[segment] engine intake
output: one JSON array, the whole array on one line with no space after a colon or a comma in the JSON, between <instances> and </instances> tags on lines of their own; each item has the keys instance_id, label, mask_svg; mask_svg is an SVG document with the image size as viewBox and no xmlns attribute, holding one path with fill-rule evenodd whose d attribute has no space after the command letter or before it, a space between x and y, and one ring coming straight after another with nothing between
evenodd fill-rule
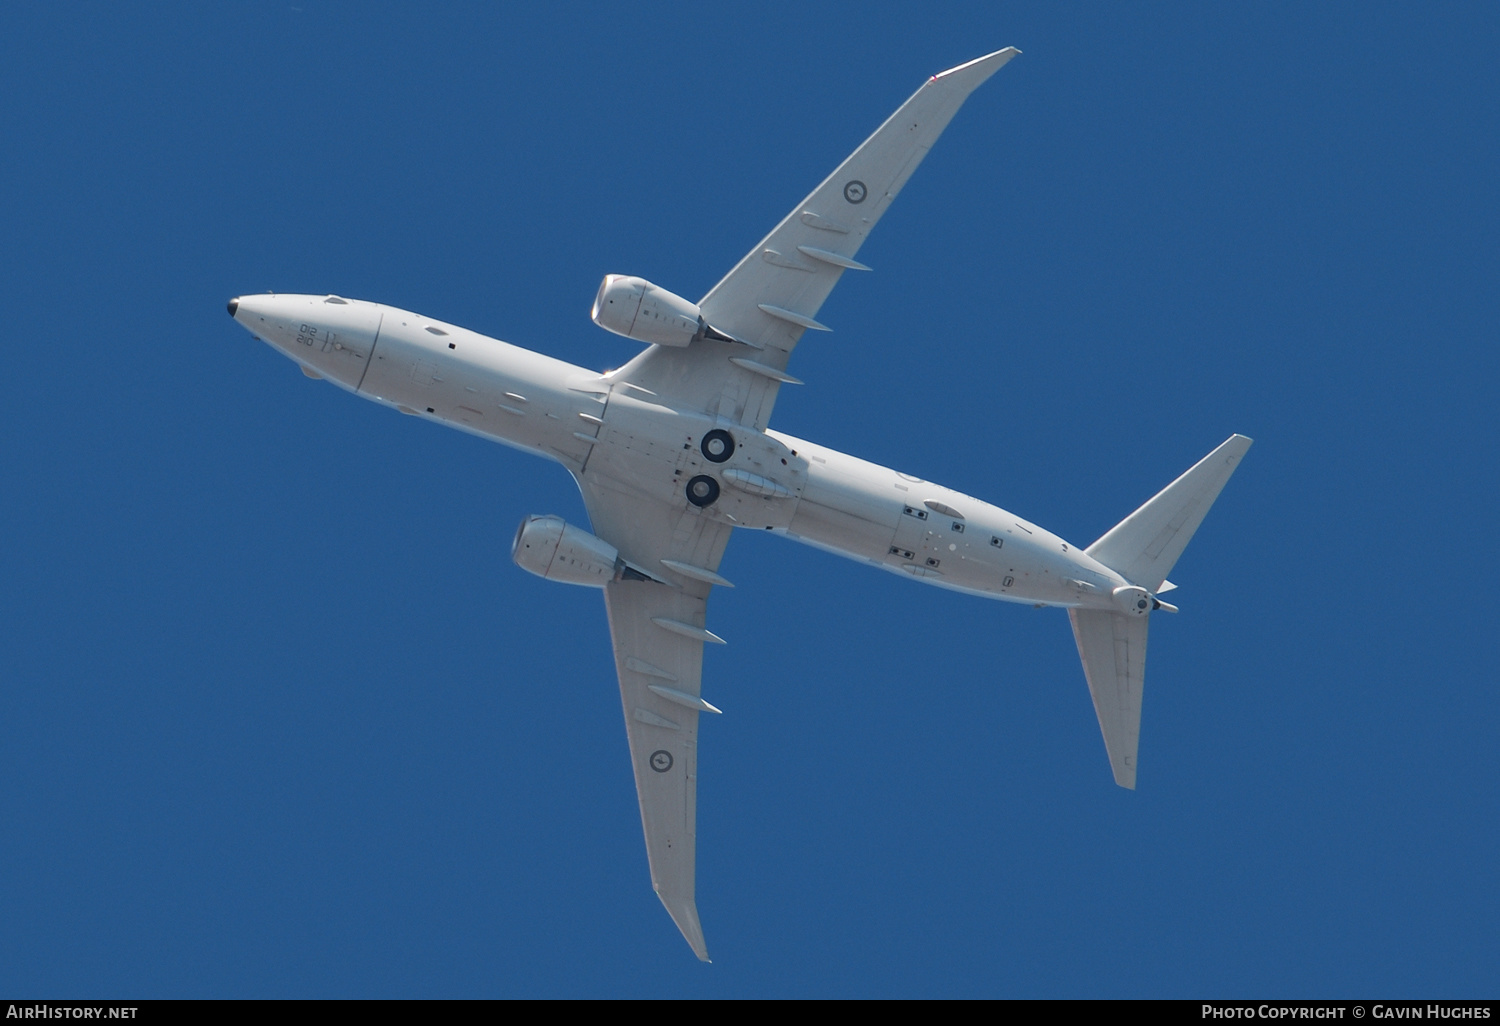
<instances>
[{"instance_id":1,"label":"engine intake","mask_svg":"<svg viewBox=\"0 0 1500 1026\"><path fill-rule=\"evenodd\" d=\"M596 324L614 333L643 342L674 347L685 347L697 340L706 338L730 342L739 341L709 326L702 316L698 306L641 278L611 274L604 277L594 302L590 317Z\"/></svg>"}]
</instances>

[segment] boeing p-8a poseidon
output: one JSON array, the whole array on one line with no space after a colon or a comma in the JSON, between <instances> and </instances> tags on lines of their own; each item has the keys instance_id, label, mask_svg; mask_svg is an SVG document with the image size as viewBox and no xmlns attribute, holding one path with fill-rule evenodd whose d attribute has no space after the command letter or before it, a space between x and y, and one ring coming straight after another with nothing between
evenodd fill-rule
<instances>
[{"instance_id":1,"label":"boeing p-8a poseidon","mask_svg":"<svg viewBox=\"0 0 1500 1026\"><path fill-rule=\"evenodd\" d=\"M569 469L581 489L593 533L554 516L530 516L518 529L512 555L520 567L548 579L603 589L654 889L699 958L708 959L695 902L696 743L699 714L719 711L701 696L702 646L722 641L706 627L706 601L713 586L730 586L717 570L733 528L767 530L940 587L1008 601L1067 608L1116 783L1134 788L1147 630L1152 611L1176 609L1157 597L1173 587L1167 575L1251 442L1236 434L1093 544L1082 549L994 505L767 428L781 386L799 383L785 368L803 332L828 330L814 318L844 272L869 270L855 259L862 243L968 95L1020 51L1009 47L932 77L695 305L639 277L606 276L591 311L600 327L650 345L621 369L601 374L410 312L335 296L255 295L230 300L229 312L243 327L296 361L308 376L325 378L360 396L555 460Z\"/></svg>"}]
</instances>

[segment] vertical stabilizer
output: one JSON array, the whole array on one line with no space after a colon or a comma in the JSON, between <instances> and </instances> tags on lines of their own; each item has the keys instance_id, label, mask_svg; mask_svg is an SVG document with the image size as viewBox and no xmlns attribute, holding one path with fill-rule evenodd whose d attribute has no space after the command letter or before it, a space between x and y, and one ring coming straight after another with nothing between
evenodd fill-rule
<instances>
[{"instance_id":1,"label":"vertical stabilizer","mask_svg":"<svg viewBox=\"0 0 1500 1026\"><path fill-rule=\"evenodd\" d=\"M1252 442L1248 437L1235 434L1088 548L1088 555L1124 576L1127 580L1153 593L1157 592Z\"/></svg>"}]
</instances>

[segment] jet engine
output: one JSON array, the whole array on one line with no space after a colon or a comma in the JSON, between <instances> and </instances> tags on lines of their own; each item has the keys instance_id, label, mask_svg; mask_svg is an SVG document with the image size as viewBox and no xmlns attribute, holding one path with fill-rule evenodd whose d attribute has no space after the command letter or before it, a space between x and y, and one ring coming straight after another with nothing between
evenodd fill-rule
<instances>
[{"instance_id":1,"label":"jet engine","mask_svg":"<svg viewBox=\"0 0 1500 1026\"><path fill-rule=\"evenodd\" d=\"M569 524L556 515L532 515L522 522L513 541L512 558L518 566L536 575L553 581L601 588L615 578L624 564L615 548L592 534Z\"/></svg>"},{"instance_id":2,"label":"jet engine","mask_svg":"<svg viewBox=\"0 0 1500 1026\"><path fill-rule=\"evenodd\" d=\"M703 318L698 306L641 278L611 274L605 276L594 301L591 317L594 322L607 330L638 341L673 347L685 347L694 341L705 338L731 342L737 340L711 327Z\"/></svg>"}]
</instances>

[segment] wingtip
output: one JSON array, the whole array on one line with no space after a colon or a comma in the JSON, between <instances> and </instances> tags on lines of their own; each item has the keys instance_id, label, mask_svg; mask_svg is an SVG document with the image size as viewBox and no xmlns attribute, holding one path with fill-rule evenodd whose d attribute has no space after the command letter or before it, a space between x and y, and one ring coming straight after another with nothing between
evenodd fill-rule
<instances>
[{"instance_id":1,"label":"wingtip","mask_svg":"<svg viewBox=\"0 0 1500 1026\"><path fill-rule=\"evenodd\" d=\"M1253 439L1243 435L1236 433L1224 442L1215 452L1221 452L1232 461L1237 460L1244 455L1253 444Z\"/></svg>"},{"instance_id":2,"label":"wingtip","mask_svg":"<svg viewBox=\"0 0 1500 1026\"><path fill-rule=\"evenodd\" d=\"M1014 47L1006 47L967 62L934 75L934 79L940 80L966 72L980 72L978 80L974 83L976 87L1007 62L1014 57L1020 55L1021 51Z\"/></svg>"},{"instance_id":3,"label":"wingtip","mask_svg":"<svg viewBox=\"0 0 1500 1026\"><path fill-rule=\"evenodd\" d=\"M681 907L675 908L658 889L657 894L662 903L697 957L704 962L711 962L706 946L706 942L698 916L695 902L690 899Z\"/></svg>"}]
</instances>

